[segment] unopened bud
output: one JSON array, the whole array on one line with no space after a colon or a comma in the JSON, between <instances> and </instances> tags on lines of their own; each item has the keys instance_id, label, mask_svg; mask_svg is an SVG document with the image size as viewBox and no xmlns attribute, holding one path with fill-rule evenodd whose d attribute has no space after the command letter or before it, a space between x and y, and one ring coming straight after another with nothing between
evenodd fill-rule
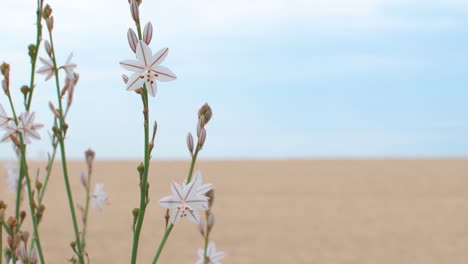
<instances>
[{"instance_id":1,"label":"unopened bud","mask_svg":"<svg viewBox=\"0 0 468 264\"><path fill-rule=\"evenodd\" d=\"M23 222L26 217L26 213L24 210L20 212L20 221Z\"/></svg>"},{"instance_id":2,"label":"unopened bud","mask_svg":"<svg viewBox=\"0 0 468 264\"><path fill-rule=\"evenodd\" d=\"M30 44L28 47L28 54L30 57L32 61L33 59L34 58L35 58L37 53L37 49L35 45L34 44Z\"/></svg>"},{"instance_id":3,"label":"unopened bud","mask_svg":"<svg viewBox=\"0 0 468 264\"><path fill-rule=\"evenodd\" d=\"M202 128L200 134L199 138L198 139L198 144L200 148L202 148L205 142L206 138L206 132L205 128Z\"/></svg>"},{"instance_id":4,"label":"unopened bud","mask_svg":"<svg viewBox=\"0 0 468 264\"><path fill-rule=\"evenodd\" d=\"M45 40L44 42L44 46L46 51L49 56L51 56L52 52L52 49L50 44L48 40Z\"/></svg>"},{"instance_id":5,"label":"unopened bud","mask_svg":"<svg viewBox=\"0 0 468 264\"><path fill-rule=\"evenodd\" d=\"M28 261L28 257L25 246L24 244L20 244L20 245L16 250L16 254L18 258L23 262L21 263L27 263Z\"/></svg>"},{"instance_id":6,"label":"unopened bud","mask_svg":"<svg viewBox=\"0 0 468 264\"><path fill-rule=\"evenodd\" d=\"M83 187L87 188L87 179L84 173L82 171L80 174L80 181L83 186Z\"/></svg>"},{"instance_id":7,"label":"unopened bud","mask_svg":"<svg viewBox=\"0 0 468 264\"><path fill-rule=\"evenodd\" d=\"M70 248L71 246L74 250L76 246L76 242L74 241L73 241L71 242L70 243Z\"/></svg>"},{"instance_id":8,"label":"unopened bud","mask_svg":"<svg viewBox=\"0 0 468 264\"><path fill-rule=\"evenodd\" d=\"M145 25L143 33L143 41L148 45L149 45L152 39L153 33L153 27L150 21Z\"/></svg>"},{"instance_id":9,"label":"unopened bud","mask_svg":"<svg viewBox=\"0 0 468 264\"><path fill-rule=\"evenodd\" d=\"M139 208L134 208L132 211L132 216L133 214L134 218L137 218L139 215L139 210L140 212Z\"/></svg>"},{"instance_id":10,"label":"unopened bud","mask_svg":"<svg viewBox=\"0 0 468 264\"><path fill-rule=\"evenodd\" d=\"M30 235L28 231L24 231L22 232L21 233L21 239L27 246L28 240Z\"/></svg>"},{"instance_id":11,"label":"unopened bud","mask_svg":"<svg viewBox=\"0 0 468 264\"><path fill-rule=\"evenodd\" d=\"M46 19L46 24L49 31L52 31L53 29L54 24L54 20L53 16L51 16Z\"/></svg>"},{"instance_id":12,"label":"unopened bud","mask_svg":"<svg viewBox=\"0 0 468 264\"><path fill-rule=\"evenodd\" d=\"M38 254L36 248L34 247L30 252L30 258L29 260L30 264L37 264L38 262Z\"/></svg>"},{"instance_id":13,"label":"unopened bud","mask_svg":"<svg viewBox=\"0 0 468 264\"><path fill-rule=\"evenodd\" d=\"M59 118L59 114L55 106L54 105L50 100L49 102L49 107L53 114L54 114L55 118Z\"/></svg>"},{"instance_id":14,"label":"unopened bud","mask_svg":"<svg viewBox=\"0 0 468 264\"><path fill-rule=\"evenodd\" d=\"M215 196L214 195L214 189L210 189L205 195L209 198L208 201L208 205L209 209L211 209L213 205Z\"/></svg>"},{"instance_id":15,"label":"unopened bud","mask_svg":"<svg viewBox=\"0 0 468 264\"><path fill-rule=\"evenodd\" d=\"M10 70L10 65L7 63L3 62L0 67L0 71L2 75L6 77L7 76L9 76Z\"/></svg>"},{"instance_id":16,"label":"unopened bud","mask_svg":"<svg viewBox=\"0 0 468 264\"><path fill-rule=\"evenodd\" d=\"M139 8L137 3L136 0L130 0L130 9L133 20L137 23L139 23Z\"/></svg>"},{"instance_id":17,"label":"unopened bud","mask_svg":"<svg viewBox=\"0 0 468 264\"><path fill-rule=\"evenodd\" d=\"M199 110L198 114L199 120L202 120L202 127L204 127L209 122L212 117L212 112L211 107L207 104L209 103L205 103Z\"/></svg>"},{"instance_id":18,"label":"unopened bud","mask_svg":"<svg viewBox=\"0 0 468 264\"><path fill-rule=\"evenodd\" d=\"M44 19L48 19L51 15L52 13L52 9L49 4L46 4L46 5L43 10L43 13L42 14Z\"/></svg>"},{"instance_id":19,"label":"unopened bud","mask_svg":"<svg viewBox=\"0 0 468 264\"><path fill-rule=\"evenodd\" d=\"M186 141L187 141L187 145L188 149L190 152L191 153L193 153L194 147L194 142L193 137L191 133L188 133Z\"/></svg>"},{"instance_id":20,"label":"unopened bud","mask_svg":"<svg viewBox=\"0 0 468 264\"><path fill-rule=\"evenodd\" d=\"M20 89L22 94L25 96L27 96L29 94L30 90L30 89L27 85L23 85Z\"/></svg>"},{"instance_id":21,"label":"unopened bud","mask_svg":"<svg viewBox=\"0 0 468 264\"><path fill-rule=\"evenodd\" d=\"M212 211L210 209L207 214L207 220L208 228L208 232L210 232L213 227L215 223L215 217Z\"/></svg>"},{"instance_id":22,"label":"unopened bud","mask_svg":"<svg viewBox=\"0 0 468 264\"><path fill-rule=\"evenodd\" d=\"M93 166L93 162L95 158L95 152L93 150L89 149L86 151L85 152L85 157L87 165L89 170L91 171Z\"/></svg>"},{"instance_id":23,"label":"unopened bud","mask_svg":"<svg viewBox=\"0 0 468 264\"><path fill-rule=\"evenodd\" d=\"M133 29L129 28L128 32L127 33L127 37L129 45L134 53L136 52L137 44L138 46L138 41L139 41L137 36Z\"/></svg>"},{"instance_id":24,"label":"unopened bud","mask_svg":"<svg viewBox=\"0 0 468 264\"><path fill-rule=\"evenodd\" d=\"M8 95L9 95L9 90L7 85L6 80L2 80L2 88L5 94Z\"/></svg>"},{"instance_id":25,"label":"unopened bud","mask_svg":"<svg viewBox=\"0 0 468 264\"><path fill-rule=\"evenodd\" d=\"M145 170L144 165L143 163L140 163L137 168L137 172L138 171L140 175L142 175L144 171Z\"/></svg>"},{"instance_id":26,"label":"unopened bud","mask_svg":"<svg viewBox=\"0 0 468 264\"><path fill-rule=\"evenodd\" d=\"M124 73L122 76L123 83L124 82L126 85L128 82L128 75L127 77Z\"/></svg>"},{"instance_id":27,"label":"unopened bud","mask_svg":"<svg viewBox=\"0 0 468 264\"><path fill-rule=\"evenodd\" d=\"M16 249L18 242L19 238L18 240L17 236L7 236L7 243L9 247L9 248L13 250Z\"/></svg>"},{"instance_id":28,"label":"unopened bud","mask_svg":"<svg viewBox=\"0 0 468 264\"><path fill-rule=\"evenodd\" d=\"M143 89L142 88L138 88L135 90L135 94L136 93L141 95L143 91Z\"/></svg>"},{"instance_id":29,"label":"unopened bud","mask_svg":"<svg viewBox=\"0 0 468 264\"><path fill-rule=\"evenodd\" d=\"M43 185L40 181L37 181L35 185L36 189L39 191L42 189Z\"/></svg>"},{"instance_id":30,"label":"unopened bud","mask_svg":"<svg viewBox=\"0 0 468 264\"><path fill-rule=\"evenodd\" d=\"M17 221L15 217L10 216L7 221L7 225L11 228L13 228L17 225Z\"/></svg>"},{"instance_id":31,"label":"unopened bud","mask_svg":"<svg viewBox=\"0 0 468 264\"><path fill-rule=\"evenodd\" d=\"M202 219L200 217L200 221L198 223L198 229L202 236L205 236L205 226Z\"/></svg>"}]
</instances>

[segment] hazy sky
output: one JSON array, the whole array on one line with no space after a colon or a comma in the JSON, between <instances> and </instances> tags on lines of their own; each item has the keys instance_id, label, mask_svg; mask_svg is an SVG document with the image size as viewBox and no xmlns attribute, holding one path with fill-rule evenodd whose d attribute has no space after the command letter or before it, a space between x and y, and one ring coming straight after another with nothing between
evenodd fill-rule
<instances>
[{"instance_id":1,"label":"hazy sky","mask_svg":"<svg viewBox=\"0 0 468 264\"><path fill-rule=\"evenodd\" d=\"M157 97L150 100L151 118L159 122L155 158L186 158L185 135L195 129L198 108L207 101L212 105L214 116L207 129L207 142L202 158L257 158L322 157L453 156L468 155L468 0L421 1L375 0L236 0L183 0L159 1L143 0L141 16L143 21L151 21L156 31L150 47L155 51L169 46L169 55L164 63L178 75L177 81L159 84ZM59 62L63 63L72 50L81 76L75 95L75 104L69 116L70 126L67 145L70 158L82 158L84 149L91 147L96 150L98 158L140 158L142 154L142 116L139 96L125 90L120 74L127 73L117 62L134 56L127 43L126 32L133 25L126 0L77 0L48 1L54 9L55 23L55 40ZM0 60L12 63L12 87L18 88L29 81L29 60L25 47L35 39L34 12L36 0L17 0L2 2ZM37 93L33 103L38 121L47 125L42 131L43 140L34 142L30 149L30 156L41 158L49 151L47 131L52 120L47 104L50 99L56 101L53 82L44 83L42 75L37 82ZM0 158L12 157L11 145L1 144ZM5 96L1 93L0 103L8 109ZM17 103L20 108L21 100L17 89Z\"/></svg>"}]
</instances>

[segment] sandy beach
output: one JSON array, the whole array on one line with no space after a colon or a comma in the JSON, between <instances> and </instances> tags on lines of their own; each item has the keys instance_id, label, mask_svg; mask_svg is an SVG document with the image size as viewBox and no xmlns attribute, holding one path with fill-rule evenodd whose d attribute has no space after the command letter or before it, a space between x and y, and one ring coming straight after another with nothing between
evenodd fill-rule
<instances>
[{"instance_id":1,"label":"sandy beach","mask_svg":"<svg viewBox=\"0 0 468 264\"><path fill-rule=\"evenodd\" d=\"M281 161L201 161L196 167L203 172L205 181L214 182L216 191L214 206L216 223L211 237L226 254L224 263L246 264L255 263L291 263L404 264L428 264L435 263L466 264L468 257L468 160L285 160ZM138 207L139 199L137 168L139 161L97 161L94 169L93 182L103 182L110 197L110 204L101 211L91 211L88 241L88 250L92 263L128 263L131 244L132 208ZM40 231L48 263L64 263L72 255L69 245L72 239L72 229L60 166L56 165L45 200L47 207ZM164 210L157 201L162 197L170 194L169 184L171 180L182 181L186 176L189 165L188 161L153 161L150 177L150 201L141 239L139 263L150 263L164 229ZM175 227L159 263L195 263L197 248L202 246L203 241L194 224L184 220ZM69 163L76 203L82 203L85 193L79 182L79 173L86 168L83 160ZM5 200L12 206L13 194L7 192L5 177L1 177L0 199ZM32 163L29 170L34 173L39 167L43 175L44 163Z\"/></svg>"}]
</instances>

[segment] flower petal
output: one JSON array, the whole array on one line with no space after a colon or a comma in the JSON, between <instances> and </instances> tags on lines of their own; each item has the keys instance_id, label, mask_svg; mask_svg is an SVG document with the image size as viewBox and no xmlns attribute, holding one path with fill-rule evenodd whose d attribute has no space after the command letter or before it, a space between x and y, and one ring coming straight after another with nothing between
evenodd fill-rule
<instances>
[{"instance_id":1,"label":"flower petal","mask_svg":"<svg viewBox=\"0 0 468 264\"><path fill-rule=\"evenodd\" d=\"M145 66L140 61L136 60L125 60L120 62L120 65L124 68L131 71L140 73L144 71Z\"/></svg>"},{"instance_id":2,"label":"flower petal","mask_svg":"<svg viewBox=\"0 0 468 264\"><path fill-rule=\"evenodd\" d=\"M128 81L127 84L127 91L132 91L137 89L143 86L144 80L139 73L135 73L130 76Z\"/></svg>"},{"instance_id":3,"label":"flower petal","mask_svg":"<svg viewBox=\"0 0 468 264\"><path fill-rule=\"evenodd\" d=\"M159 65L164 61L168 54L169 49L168 48L164 48L155 53L155 55L151 58L151 62L150 67L153 68Z\"/></svg>"},{"instance_id":4,"label":"flower petal","mask_svg":"<svg viewBox=\"0 0 468 264\"><path fill-rule=\"evenodd\" d=\"M179 208L175 209L173 209L172 212L171 217L172 219L172 223L175 224L179 221L182 216L183 210Z\"/></svg>"},{"instance_id":5,"label":"flower petal","mask_svg":"<svg viewBox=\"0 0 468 264\"><path fill-rule=\"evenodd\" d=\"M185 211L187 216L187 217L191 222L195 223L199 223L200 219L200 214L198 210L187 210Z\"/></svg>"},{"instance_id":6,"label":"flower petal","mask_svg":"<svg viewBox=\"0 0 468 264\"><path fill-rule=\"evenodd\" d=\"M154 79L150 79L150 82L146 81L146 87L149 93L152 97L155 97L157 92L157 85L155 80Z\"/></svg>"},{"instance_id":7,"label":"flower petal","mask_svg":"<svg viewBox=\"0 0 468 264\"><path fill-rule=\"evenodd\" d=\"M171 208L176 208L180 203L181 201L175 198L174 196L170 195L171 196L166 196L160 199L159 204L160 202L160 205L166 208L173 209Z\"/></svg>"},{"instance_id":8,"label":"flower petal","mask_svg":"<svg viewBox=\"0 0 468 264\"><path fill-rule=\"evenodd\" d=\"M178 183L174 182L171 182L171 190L175 197L176 196L178 199L183 200L183 195L182 197L183 191L181 187Z\"/></svg>"},{"instance_id":9,"label":"flower petal","mask_svg":"<svg viewBox=\"0 0 468 264\"><path fill-rule=\"evenodd\" d=\"M175 80L177 77L170 69L164 66L157 66L153 68L150 71L158 75L155 78L159 81L165 82Z\"/></svg>"},{"instance_id":10,"label":"flower petal","mask_svg":"<svg viewBox=\"0 0 468 264\"><path fill-rule=\"evenodd\" d=\"M147 44L140 40L137 47L136 54L137 58L143 65L147 66L150 64L152 56L152 52L150 48L149 48Z\"/></svg>"}]
</instances>

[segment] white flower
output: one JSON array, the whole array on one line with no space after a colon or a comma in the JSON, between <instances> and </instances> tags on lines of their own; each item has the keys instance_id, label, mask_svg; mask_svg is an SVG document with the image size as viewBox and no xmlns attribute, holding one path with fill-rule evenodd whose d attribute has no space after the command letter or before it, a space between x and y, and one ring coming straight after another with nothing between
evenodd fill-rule
<instances>
[{"instance_id":1,"label":"white flower","mask_svg":"<svg viewBox=\"0 0 468 264\"><path fill-rule=\"evenodd\" d=\"M92 208L96 209L103 209L104 205L108 204L108 199L107 194L104 190L104 184L100 183L97 183L95 186L91 200L92 204Z\"/></svg>"},{"instance_id":2,"label":"white flower","mask_svg":"<svg viewBox=\"0 0 468 264\"><path fill-rule=\"evenodd\" d=\"M10 118L7 116L5 111L2 105L0 103L0 128L5 126L9 123L7 122L12 118Z\"/></svg>"},{"instance_id":3,"label":"white flower","mask_svg":"<svg viewBox=\"0 0 468 264\"><path fill-rule=\"evenodd\" d=\"M5 168L6 172L6 176L8 184L8 188L7 188L9 192L16 193L17 191L19 179L19 174L17 161L8 161L6 164Z\"/></svg>"},{"instance_id":4,"label":"white flower","mask_svg":"<svg viewBox=\"0 0 468 264\"><path fill-rule=\"evenodd\" d=\"M196 188L197 186L194 181L188 184L183 186L183 188L178 184L172 181L171 186L172 195L164 197L160 200L160 205L166 208L172 209L172 214L171 216L173 225L177 223L181 217L188 216L186 217L191 221L197 224L200 220L200 215L198 210L208 210L208 198L204 195L199 194Z\"/></svg>"},{"instance_id":5,"label":"white flower","mask_svg":"<svg viewBox=\"0 0 468 264\"><path fill-rule=\"evenodd\" d=\"M164 48L153 55L151 50L147 45L147 44L140 40L138 43L136 50L136 54L137 60L125 60L120 63L123 68L135 72L130 77L127 83L127 89L132 91L142 87L145 82L149 93L154 97L156 95L157 87L155 80L162 81L171 81L176 79L176 75L166 67L160 65L168 55L168 48Z\"/></svg>"},{"instance_id":6,"label":"white flower","mask_svg":"<svg viewBox=\"0 0 468 264\"><path fill-rule=\"evenodd\" d=\"M55 71L53 63L50 59L47 59L40 57L40 60L43 64L43 66L36 71L37 73L46 75L45 81L49 80L55 73Z\"/></svg>"},{"instance_id":7,"label":"white flower","mask_svg":"<svg viewBox=\"0 0 468 264\"><path fill-rule=\"evenodd\" d=\"M6 134L1 138L0 142L7 142L11 141L11 136L16 137L16 133L18 132L18 129L14 121L12 120L5 126L4 127L5 132L6 130Z\"/></svg>"},{"instance_id":8,"label":"white flower","mask_svg":"<svg viewBox=\"0 0 468 264\"><path fill-rule=\"evenodd\" d=\"M70 53L69 57L67 59L66 63L62 66L60 67L64 69L67 76L70 80L75 80L75 77L74 70L77 66L76 64L71 62L72 56L73 58L73 53Z\"/></svg>"},{"instance_id":9,"label":"white flower","mask_svg":"<svg viewBox=\"0 0 468 264\"><path fill-rule=\"evenodd\" d=\"M41 138L39 134L38 134L36 130L43 127L43 125L42 124L34 123L35 115L35 113L23 112L19 117L19 123L17 129L19 131L22 133L25 144L30 144L31 142L30 137L34 138L39 140Z\"/></svg>"},{"instance_id":10,"label":"white flower","mask_svg":"<svg viewBox=\"0 0 468 264\"><path fill-rule=\"evenodd\" d=\"M202 175L200 171L197 171L193 179L192 178L192 182L194 182L196 190L197 190L198 194L203 195L204 195L213 188L213 184L203 184L202 181ZM186 184L185 182L184 184Z\"/></svg>"},{"instance_id":11,"label":"white flower","mask_svg":"<svg viewBox=\"0 0 468 264\"><path fill-rule=\"evenodd\" d=\"M198 249L198 253L199 259L197 260L196 264L219 264L223 263L221 261L224 257L224 252L216 252L216 247L215 243L212 240L208 245L206 255L206 259L205 261L204 254L204 249L200 248Z\"/></svg>"}]
</instances>

